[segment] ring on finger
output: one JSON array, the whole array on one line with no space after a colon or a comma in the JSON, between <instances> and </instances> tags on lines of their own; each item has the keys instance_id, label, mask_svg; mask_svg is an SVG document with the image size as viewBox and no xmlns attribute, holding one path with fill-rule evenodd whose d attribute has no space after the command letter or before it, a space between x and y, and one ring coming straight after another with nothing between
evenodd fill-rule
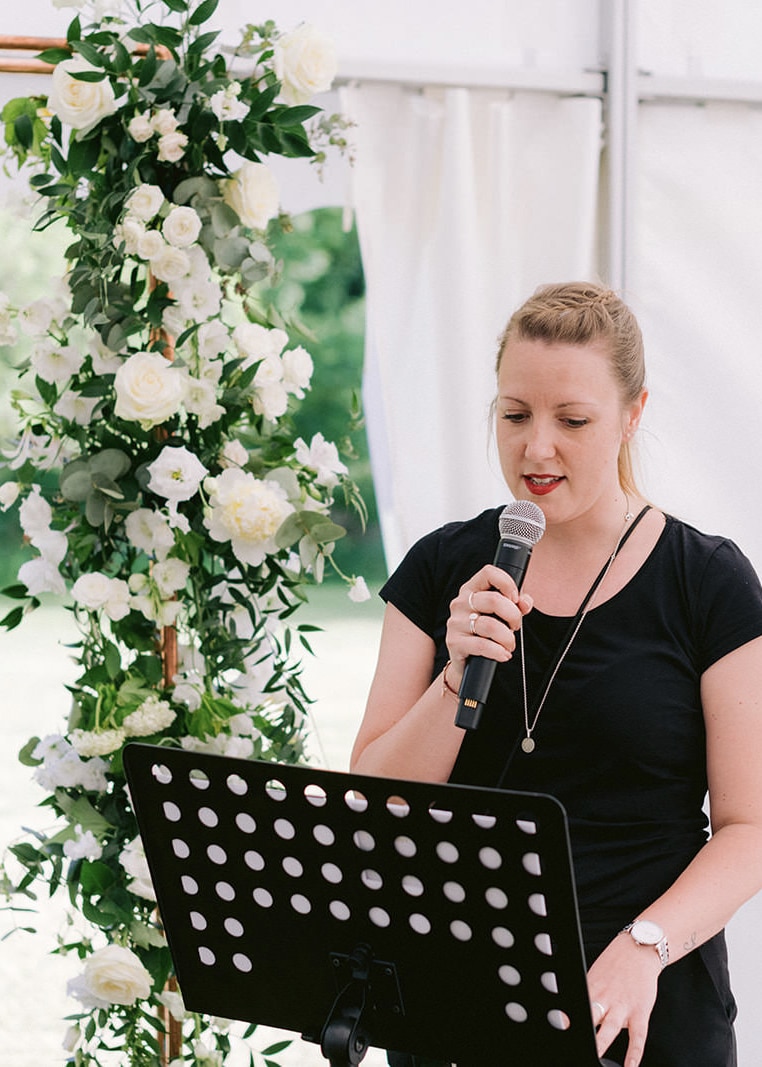
<instances>
[{"instance_id":1,"label":"ring on finger","mask_svg":"<svg viewBox=\"0 0 762 1067\"><path fill-rule=\"evenodd\" d=\"M472 612L475 612L475 606L473 602L474 590L469 593L468 600L468 605Z\"/></svg>"},{"instance_id":2,"label":"ring on finger","mask_svg":"<svg viewBox=\"0 0 762 1067\"><path fill-rule=\"evenodd\" d=\"M469 616L469 627L471 635L478 636L477 634L475 625L477 620L479 617L479 613L473 611Z\"/></svg>"},{"instance_id":3,"label":"ring on finger","mask_svg":"<svg viewBox=\"0 0 762 1067\"><path fill-rule=\"evenodd\" d=\"M607 1009L605 1007L600 1001L594 1000L591 1005L594 1009L595 1008L599 1009L600 1013L600 1017L597 1023L600 1023L607 1013Z\"/></svg>"}]
</instances>

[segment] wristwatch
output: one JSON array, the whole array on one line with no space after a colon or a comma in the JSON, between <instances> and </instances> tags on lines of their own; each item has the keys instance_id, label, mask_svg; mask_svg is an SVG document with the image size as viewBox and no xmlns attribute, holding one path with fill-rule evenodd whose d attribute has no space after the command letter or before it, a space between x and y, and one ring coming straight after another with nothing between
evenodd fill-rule
<instances>
[{"instance_id":1,"label":"wristwatch","mask_svg":"<svg viewBox=\"0 0 762 1067\"><path fill-rule=\"evenodd\" d=\"M638 919L625 926L622 932L628 933L638 945L654 947L658 953L662 969L669 964L669 952L667 938L665 932L657 923L647 919Z\"/></svg>"}]
</instances>

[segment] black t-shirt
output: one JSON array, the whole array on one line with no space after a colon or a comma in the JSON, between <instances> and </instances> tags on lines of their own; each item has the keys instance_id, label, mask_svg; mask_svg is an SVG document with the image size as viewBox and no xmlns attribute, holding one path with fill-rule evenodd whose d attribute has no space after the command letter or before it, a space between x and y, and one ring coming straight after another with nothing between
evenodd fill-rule
<instances>
[{"instance_id":1,"label":"black t-shirt","mask_svg":"<svg viewBox=\"0 0 762 1067\"><path fill-rule=\"evenodd\" d=\"M707 821L703 808L707 788L704 723L700 697L700 675L721 657L762 634L762 587L749 561L730 540L704 534L669 515L658 542L636 575L614 596L589 611L553 683L533 734L537 748L527 755L517 745L525 730L520 655L498 666L479 730L466 732L450 781L472 784L506 788L554 794L567 810L583 928L594 938L636 915L672 883L707 839ZM467 522L448 524L416 543L380 593L435 641L434 677L446 663L445 631L450 603L463 583L493 557L499 540L497 507ZM546 670L569 630L571 618L545 615L535 608L523 622L529 708L538 699ZM448 701L441 713L454 715L455 701Z\"/></svg>"}]
</instances>

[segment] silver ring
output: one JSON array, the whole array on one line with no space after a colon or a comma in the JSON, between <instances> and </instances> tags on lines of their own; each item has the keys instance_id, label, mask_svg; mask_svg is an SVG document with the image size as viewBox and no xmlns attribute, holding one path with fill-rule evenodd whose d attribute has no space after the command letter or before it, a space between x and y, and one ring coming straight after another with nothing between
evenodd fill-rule
<instances>
[{"instance_id":1,"label":"silver ring","mask_svg":"<svg viewBox=\"0 0 762 1067\"><path fill-rule=\"evenodd\" d=\"M473 611L469 616L469 626L471 635L478 636L475 627L476 620L479 618L479 613Z\"/></svg>"},{"instance_id":2,"label":"silver ring","mask_svg":"<svg viewBox=\"0 0 762 1067\"><path fill-rule=\"evenodd\" d=\"M600 1001L594 1000L591 1005L594 1008L598 1008L600 1011L600 1017L601 1021L608 1011Z\"/></svg>"},{"instance_id":3,"label":"silver ring","mask_svg":"<svg viewBox=\"0 0 762 1067\"><path fill-rule=\"evenodd\" d=\"M469 593L468 600L468 605L472 612L476 610L473 602L474 590Z\"/></svg>"}]
</instances>

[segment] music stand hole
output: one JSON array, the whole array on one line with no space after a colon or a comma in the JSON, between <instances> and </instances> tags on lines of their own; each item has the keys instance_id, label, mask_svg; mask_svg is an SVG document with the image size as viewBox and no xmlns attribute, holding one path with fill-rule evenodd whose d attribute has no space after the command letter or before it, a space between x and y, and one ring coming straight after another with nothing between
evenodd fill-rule
<instances>
[{"instance_id":1,"label":"music stand hole","mask_svg":"<svg viewBox=\"0 0 762 1067\"><path fill-rule=\"evenodd\" d=\"M304 915L309 914L312 909L312 905L310 900L302 894L294 894L291 898L291 907L298 913Z\"/></svg>"},{"instance_id":2,"label":"music stand hole","mask_svg":"<svg viewBox=\"0 0 762 1067\"><path fill-rule=\"evenodd\" d=\"M568 1015L564 1012L558 1009L551 1009L547 1015L547 1019L550 1025L555 1029L563 1031L568 1030L571 1025L571 1021Z\"/></svg>"},{"instance_id":3,"label":"music stand hole","mask_svg":"<svg viewBox=\"0 0 762 1067\"><path fill-rule=\"evenodd\" d=\"M282 866L285 873L292 877L297 878L302 876L304 872L303 865L296 857L290 856L285 856L282 862Z\"/></svg>"},{"instance_id":4,"label":"music stand hole","mask_svg":"<svg viewBox=\"0 0 762 1067\"><path fill-rule=\"evenodd\" d=\"M441 861L448 864L453 864L457 862L459 858L459 852L457 848L453 843L446 841L439 841L436 846L436 854Z\"/></svg>"},{"instance_id":5,"label":"music stand hole","mask_svg":"<svg viewBox=\"0 0 762 1067\"><path fill-rule=\"evenodd\" d=\"M224 920L224 928L229 935L238 938L244 935L244 928L242 923L237 919L233 917L229 917Z\"/></svg>"},{"instance_id":6,"label":"music stand hole","mask_svg":"<svg viewBox=\"0 0 762 1067\"><path fill-rule=\"evenodd\" d=\"M489 870L498 870L502 865L503 859L500 853L497 849L488 846L480 849L478 854L481 865Z\"/></svg>"},{"instance_id":7,"label":"music stand hole","mask_svg":"<svg viewBox=\"0 0 762 1067\"><path fill-rule=\"evenodd\" d=\"M431 922L426 916L420 913L412 913L409 918L409 924L412 930L417 933L423 935L430 933L431 929Z\"/></svg>"},{"instance_id":8,"label":"music stand hole","mask_svg":"<svg viewBox=\"0 0 762 1067\"><path fill-rule=\"evenodd\" d=\"M249 868L254 871L260 871L264 869L265 865L264 857L258 852L254 850L247 850L244 855L244 861Z\"/></svg>"},{"instance_id":9,"label":"music stand hole","mask_svg":"<svg viewBox=\"0 0 762 1067\"><path fill-rule=\"evenodd\" d=\"M227 855L224 849L215 843L207 847L207 853L209 860L217 865L224 865L227 861Z\"/></svg>"},{"instance_id":10,"label":"music stand hole","mask_svg":"<svg viewBox=\"0 0 762 1067\"><path fill-rule=\"evenodd\" d=\"M389 913L382 908L378 907L374 907L370 909L368 914L370 919L373 924L380 928L385 928L389 926L391 921Z\"/></svg>"},{"instance_id":11,"label":"music stand hole","mask_svg":"<svg viewBox=\"0 0 762 1067\"><path fill-rule=\"evenodd\" d=\"M240 812L236 815L235 822L238 827L243 833L250 834L254 833L257 828L257 824L254 818L247 813Z\"/></svg>"},{"instance_id":12,"label":"music stand hole","mask_svg":"<svg viewBox=\"0 0 762 1067\"><path fill-rule=\"evenodd\" d=\"M191 911L189 916L191 925L195 930L200 931L206 930L208 924L204 915L196 911Z\"/></svg>"},{"instance_id":13,"label":"music stand hole","mask_svg":"<svg viewBox=\"0 0 762 1067\"><path fill-rule=\"evenodd\" d=\"M330 846L334 844L335 840L335 832L329 827L322 824L317 824L313 829L313 836L317 843L326 846Z\"/></svg>"},{"instance_id":14,"label":"music stand hole","mask_svg":"<svg viewBox=\"0 0 762 1067\"><path fill-rule=\"evenodd\" d=\"M402 797L396 796L389 796L386 801L386 807L390 814L398 818L403 818L410 814L410 805Z\"/></svg>"},{"instance_id":15,"label":"music stand hole","mask_svg":"<svg viewBox=\"0 0 762 1067\"><path fill-rule=\"evenodd\" d=\"M233 965L242 973L249 973L252 971L253 967L252 961L245 955L241 953L235 953L232 958Z\"/></svg>"},{"instance_id":16,"label":"music stand hole","mask_svg":"<svg viewBox=\"0 0 762 1067\"><path fill-rule=\"evenodd\" d=\"M551 938L548 934L543 932L536 935L534 939L534 944L538 951L544 955L549 956L553 956L553 946Z\"/></svg>"},{"instance_id":17,"label":"music stand hole","mask_svg":"<svg viewBox=\"0 0 762 1067\"><path fill-rule=\"evenodd\" d=\"M244 796L248 791L248 786L245 780L238 774L230 774L226 781L227 787L229 791L238 796Z\"/></svg>"},{"instance_id":18,"label":"music stand hole","mask_svg":"<svg viewBox=\"0 0 762 1067\"><path fill-rule=\"evenodd\" d=\"M276 834L283 840L292 840L295 836L296 831L294 825L288 819L280 818L274 821L273 828Z\"/></svg>"},{"instance_id":19,"label":"music stand hole","mask_svg":"<svg viewBox=\"0 0 762 1067\"><path fill-rule=\"evenodd\" d=\"M262 887L258 887L252 892L252 897L255 903L264 908L270 908L273 904L273 898L271 893L266 889Z\"/></svg>"},{"instance_id":20,"label":"music stand hole","mask_svg":"<svg viewBox=\"0 0 762 1067\"><path fill-rule=\"evenodd\" d=\"M411 858L415 856L417 852L417 847L415 842L412 838L402 835L395 838L394 843L395 849L400 856L407 858Z\"/></svg>"},{"instance_id":21,"label":"music stand hole","mask_svg":"<svg viewBox=\"0 0 762 1067\"><path fill-rule=\"evenodd\" d=\"M443 892L446 898L453 903L461 903L465 900L466 892L464 888L460 883L452 881L446 881L443 886Z\"/></svg>"},{"instance_id":22,"label":"music stand hole","mask_svg":"<svg viewBox=\"0 0 762 1067\"><path fill-rule=\"evenodd\" d=\"M505 1007L505 1013L510 1020L517 1023L522 1023L526 1021L528 1017L527 1009L521 1004L517 1002L508 1002Z\"/></svg>"},{"instance_id":23,"label":"music stand hole","mask_svg":"<svg viewBox=\"0 0 762 1067\"><path fill-rule=\"evenodd\" d=\"M206 946L199 946L198 953L201 963L207 966L214 966L216 959L214 952Z\"/></svg>"},{"instance_id":24,"label":"music stand hole","mask_svg":"<svg viewBox=\"0 0 762 1067\"><path fill-rule=\"evenodd\" d=\"M535 821L526 819L516 819L516 827L522 832L528 835L535 835L538 829Z\"/></svg>"},{"instance_id":25,"label":"music stand hole","mask_svg":"<svg viewBox=\"0 0 762 1067\"><path fill-rule=\"evenodd\" d=\"M502 982L509 986L516 986L520 984L521 980L520 972L512 965L504 964L498 970L498 975Z\"/></svg>"},{"instance_id":26,"label":"music stand hole","mask_svg":"<svg viewBox=\"0 0 762 1067\"><path fill-rule=\"evenodd\" d=\"M155 780L161 785L166 785L171 784L173 777L171 771L163 764L153 764L151 768L151 773Z\"/></svg>"},{"instance_id":27,"label":"music stand hole","mask_svg":"<svg viewBox=\"0 0 762 1067\"><path fill-rule=\"evenodd\" d=\"M304 794L307 801L312 805L316 807L323 807L327 802L327 796L326 792L321 786L314 784L308 784L304 790Z\"/></svg>"},{"instance_id":28,"label":"music stand hole","mask_svg":"<svg viewBox=\"0 0 762 1067\"><path fill-rule=\"evenodd\" d=\"M494 943L499 947L503 949L507 949L513 947L515 940L514 936L510 930L505 927L494 927L491 932L491 936Z\"/></svg>"},{"instance_id":29,"label":"music stand hole","mask_svg":"<svg viewBox=\"0 0 762 1067\"><path fill-rule=\"evenodd\" d=\"M171 822L177 822L181 820L182 814L178 805L170 801L166 801L163 805L163 811L166 819Z\"/></svg>"},{"instance_id":30,"label":"music stand hole","mask_svg":"<svg viewBox=\"0 0 762 1067\"><path fill-rule=\"evenodd\" d=\"M542 917L547 917L547 902L543 893L534 893L529 896L528 903L530 910L536 915Z\"/></svg>"},{"instance_id":31,"label":"music stand hole","mask_svg":"<svg viewBox=\"0 0 762 1067\"><path fill-rule=\"evenodd\" d=\"M447 824L453 819L453 812L448 810L437 807L435 804L431 804L428 809L430 817L436 822L442 824Z\"/></svg>"},{"instance_id":32,"label":"music stand hole","mask_svg":"<svg viewBox=\"0 0 762 1067\"><path fill-rule=\"evenodd\" d=\"M542 872L540 857L538 853L534 852L525 853L522 858L522 865L527 872L528 873L534 876L541 876Z\"/></svg>"},{"instance_id":33,"label":"music stand hole","mask_svg":"<svg viewBox=\"0 0 762 1067\"><path fill-rule=\"evenodd\" d=\"M172 848L176 857L180 859L187 859L190 855L190 847L183 839L177 838L172 839Z\"/></svg>"},{"instance_id":34,"label":"music stand hole","mask_svg":"<svg viewBox=\"0 0 762 1067\"><path fill-rule=\"evenodd\" d=\"M339 884L343 879L343 872L335 863L324 863L321 868L321 873L324 879L331 884Z\"/></svg>"},{"instance_id":35,"label":"music stand hole","mask_svg":"<svg viewBox=\"0 0 762 1067\"><path fill-rule=\"evenodd\" d=\"M235 899L236 895L234 887L229 882L221 881L215 884L215 892L221 899L227 902L231 902Z\"/></svg>"},{"instance_id":36,"label":"music stand hole","mask_svg":"<svg viewBox=\"0 0 762 1067\"><path fill-rule=\"evenodd\" d=\"M189 780L191 785L200 790L205 790L209 788L210 782L208 775L203 770L196 768L192 768L189 772Z\"/></svg>"},{"instance_id":37,"label":"music stand hole","mask_svg":"<svg viewBox=\"0 0 762 1067\"><path fill-rule=\"evenodd\" d=\"M361 880L365 887L375 891L381 889L383 886L383 878L378 872L372 869L364 869L361 873Z\"/></svg>"},{"instance_id":38,"label":"music stand hole","mask_svg":"<svg viewBox=\"0 0 762 1067\"><path fill-rule=\"evenodd\" d=\"M401 885L403 889L408 895L416 897L421 896L424 892L424 884L418 877L411 875L405 875L402 879Z\"/></svg>"},{"instance_id":39,"label":"music stand hole","mask_svg":"<svg viewBox=\"0 0 762 1067\"><path fill-rule=\"evenodd\" d=\"M485 892L485 899L488 904L496 910L504 910L508 905L508 897L504 890L498 887L492 887L488 888Z\"/></svg>"},{"instance_id":40,"label":"music stand hole","mask_svg":"<svg viewBox=\"0 0 762 1067\"><path fill-rule=\"evenodd\" d=\"M368 800L366 796L357 790L352 789L347 791L344 795L344 800L347 807L352 811L359 813L365 812L368 807Z\"/></svg>"},{"instance_id":41,"label":"music stand hole","mask_svg":"<svg viewBox=\"0 0 762 1067\"><path fill-rule=\"evenodd\" d=\"M338 900L332 900L329 905L329 911L334 918L340 921L347 921L351 916L351 911L345 902Z\"/></svg>"},{"instance_id":42,"label":"music stand hole","mask_svg":"<svg viewBox=\"0 0 762 1067\"><path fill-rule=\"evenodd\" d=\"M471 940L473 933L471 927L465 922L461 920L454 920L450 925L450 930L454 938L459 941L464 942Z\"/></svg>"},{"instance_id":43,"label":"music stand hole","mask_svg":"<svg viewBox=\"0 0 762 1067\"><path fill-rule=\"evenodd\" d=\"M196 895L200 889L195 879L188 875L183 875L180 880L183 891L188 895Z\"/></svg>"},{"instance_id":44,"label":"music stand hole","mask_svg":"<svg viewBox=\"0 0 762 1067\"><path fill-rule=\"evenodd\" d=\"M540 978L541 984L545 990L553 994L558 994L558 981L556 973L551 971L547 971L542 973Z\"/></svg>"},{"instance_id":45,"label":"music stand hole","mask_svg":"<svg viewBox=\"0 0 762 1067\"><path fill-rule=\"evenodd\" d=\"M364 830L357 830L353 835L352 841L360 851L369 852L375 849L376 843L372 834Z\"/></svg>"},{"instance_id":46,"label":"music stand hole","mask_svg":"<svg viewBox=\"0 0 762 1067\"><path fill-rule=\"evenodd\" d=\"M476 813L472 815L472 819L476 826L483 829L493 829L497 822L496 816Z\"/></svg>"},{"instance_id":47,"label":"music stand hole","mask_svg":"<svg viewBox=\"0 0 762 1067\"><path fill-rule=\"evenodd\" d=\"M279 780L274 778L267 781L265 788L266 795L271 799L277 802L281 802L286 799L287 793L285 785Z\"/></svg>"},{"instance_id":48,"label":"music stand hole","mask_svg":"<svg viewBox=\"0 0 762 1067\"><path fill-rule=\"evenodd\" d=\"M219 822L218 814L212 809L208 807L203 807L198 810L198 817L202 824L209 828L215 828Z\"/></svg>"}]
</instances>

